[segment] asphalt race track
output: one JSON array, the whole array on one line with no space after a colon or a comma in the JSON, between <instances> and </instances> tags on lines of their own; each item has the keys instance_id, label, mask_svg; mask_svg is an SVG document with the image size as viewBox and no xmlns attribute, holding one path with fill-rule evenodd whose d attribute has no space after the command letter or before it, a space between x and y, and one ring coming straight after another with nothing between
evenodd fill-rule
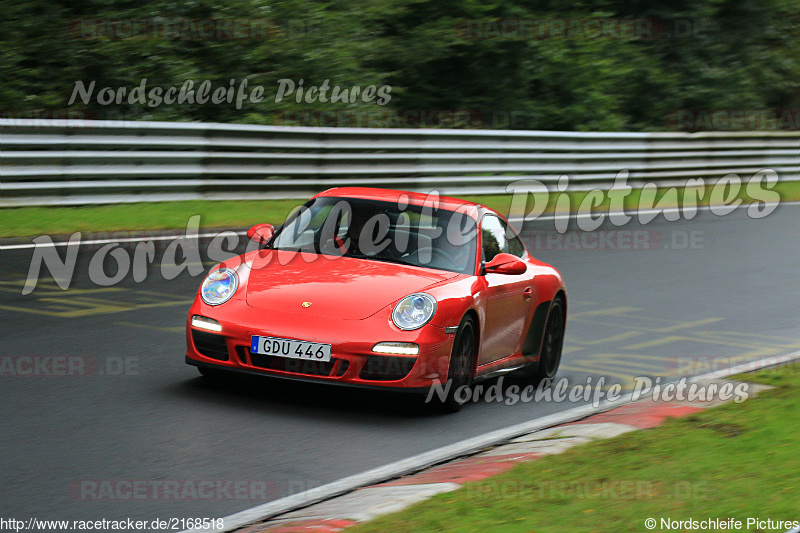
<instances>
[{"instance_id":1,"label":"asphalt race track","mask_svg":"<svg viewBox=\"0 0 800 533\"><path fill-rule=\"evenodd\" d=\"M33 250L0 250L3 277L0 283L1 343L0 500L4 517L83 520L92 519L218 517L495 429L572 407L570 403L471 404L455 415L435 415L401 397L266 379L241 379L224 386L209 384L184 362L184 323L186 312L202 277L184 273L169 282L161 277L158 260L139 284L129 275L117 285L101 288L86 280L87 265L98 245L79 251L76 281L65 292L50 279L44 279L31 295L20 295ZM783 205L764 219L750 220L743 208L721 218L703 211L690 221L666 222L662 216L644 227L632 222L620 229L606 224L593 235L572 231L563 237L552 232L552 221L527 224L523 237L533 254L559 268L566 279L570 308L561 374L577 384L602 374L629 387L633 376L664 376L668 379L800 349L800 205ZM171 497L123 489L176 481L183 492L209 481L217 488L193 498L191 491ZM41 365L30 375L20 375L20 357L31 356Z\"/></svg>"}]
</instances>

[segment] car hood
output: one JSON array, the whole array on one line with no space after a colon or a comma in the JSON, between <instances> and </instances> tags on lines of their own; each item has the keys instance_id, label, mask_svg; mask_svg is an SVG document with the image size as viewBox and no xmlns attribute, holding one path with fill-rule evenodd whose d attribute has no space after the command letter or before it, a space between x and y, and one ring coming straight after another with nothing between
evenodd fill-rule
<instances>
[{"instance_id":1,"label":"car hood","mask_svg":"<svg viewBox=\"0 0 800 533\"><path fill-rule=\"evenodd\" d=\"M345 319L363 319L405 296L460 275L457 273L372 260L308 254L304 256L298 253L283 251L261 251L253 260L246 287L246 301L249 306L270 311L280 312L301 313L310 317L333 317ZM311 302L304 308L304 302Z\"/></svg>"}]
</instances>

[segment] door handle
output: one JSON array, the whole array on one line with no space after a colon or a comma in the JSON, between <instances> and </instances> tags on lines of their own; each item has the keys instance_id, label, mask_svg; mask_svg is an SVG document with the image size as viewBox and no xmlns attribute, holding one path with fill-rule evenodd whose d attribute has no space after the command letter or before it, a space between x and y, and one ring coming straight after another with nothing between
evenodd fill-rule
<instances>
[{"instance_id":1,"label":"door handle","mask_svg":"<svg viewBox=\"0 0 800 533\"><path fill-rule=\"evenodd\" d=\"M525 301L527 301L531 299L533 292L532 288L530 287L526 287L523 292L523 297Z\"/></svg>"}]
</instances>

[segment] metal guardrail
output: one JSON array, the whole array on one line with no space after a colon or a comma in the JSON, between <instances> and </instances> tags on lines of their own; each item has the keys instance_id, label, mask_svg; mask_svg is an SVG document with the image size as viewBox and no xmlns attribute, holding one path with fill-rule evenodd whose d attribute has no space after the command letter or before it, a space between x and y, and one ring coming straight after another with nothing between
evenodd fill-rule
<instances>
[{"instance_id":1,"label":"metal guardrail","mask_svg":"<svg viewBox=\"0 0 800 533\"><path fill-rule=\"evenodd\" d=\"M692 178L704 178L708 184L732 172L745 179L766 167L775 170L782 181L800 181L800 132L625 133L604 133L502 130L389 129L292 127L202 123L138 122L0 119L0 206L85 204L200 199L304 198L332 186L356 185L398 188L423 191L437 190L443 194L479 194L504 193L509 183L528 178L552 184L564 173L570 177L570 189L609 185L620 170L629 170L628 183L681 184Z\"/></svg>"}]
</instances>

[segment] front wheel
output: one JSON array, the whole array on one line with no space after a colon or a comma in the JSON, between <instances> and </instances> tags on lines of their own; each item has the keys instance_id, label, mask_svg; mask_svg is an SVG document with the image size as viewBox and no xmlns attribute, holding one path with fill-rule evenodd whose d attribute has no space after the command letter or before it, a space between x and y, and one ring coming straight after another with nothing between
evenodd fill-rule
<instances>
[{"instance_id":1,"label":"front wheel","mask_svg":"<svg viewBox=\"0 0 800 533\"><path fill-rule=\"evenodd\" d=\"M441 404L442 411L450 413L459 411L462 405L457 398L462 387L471 387L473 382L475 361L477 352L476 329L474 319L470 316L465 316L462 320L456 335L451 355L448 376L449 387L446 397Z\"/></svg>"},{"instance_id":2,"label":"front wheel","mask_svg":"<svg viewBox=\"0 0 800 533\"><path fill-rule=\"evenodd\" d=\"M564 308L561 299L555 299L552 305L544 333L540 359L536 369L535 378L537 382L546 379L550 379L554 378L559 367L562 351L565 326Z\"/></svg>"}]
</instances>

